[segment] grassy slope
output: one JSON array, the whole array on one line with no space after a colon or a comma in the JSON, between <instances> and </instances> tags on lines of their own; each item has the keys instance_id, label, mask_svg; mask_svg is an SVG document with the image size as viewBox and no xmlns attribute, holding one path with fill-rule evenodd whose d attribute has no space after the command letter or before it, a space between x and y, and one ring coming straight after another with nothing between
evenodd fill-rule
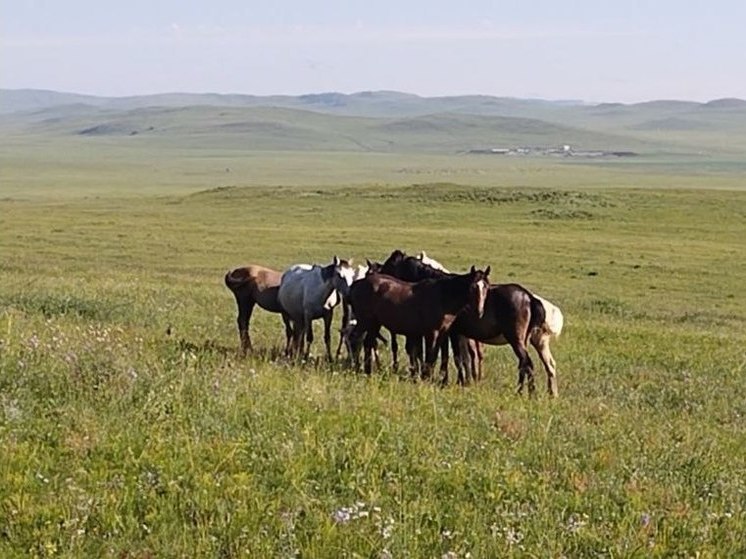
<instances>
[{"instance_id":1,"label":"grassy slope","mask_svg":"<svg viewBox=\"0 0 746 559\"><path fill-rule=\"evenodd\" d=\"M740 174L681 176L533 161L307 153L250 153L203 149L128 149L120 143L52 140L31 150L20 144L3 148L3 199L0 203L0 442L4 459L0 463L0 553L4 556L239 556L376 556L386 550L397 556L440 556L448 551L480 557L519 555L733 556L745 553L744 414L743 378L746 307L740 294L746 273L742 234L746 197L742 190L706 191L696 187L740 188ZM486 383L469 389L440 389L398 381L389 374L365 380L339 367L295 367L261 358L237 360L233 300L221 282L226 268L252 261L280 267L299 261L323 261L334 255L381 258L392 248L424 249L454 268L490 263L496 280L518 280L561 305L567 316L566 330L554 351L560 366L560 400L514 398L515 364L506 347L488 350ZM254 322L255 344L268 349L280 343L279 319L257 311ZM358 502L365 504L346 522L334 522L333 513ZM440 184L406 186L415 176L421 184L452 177L476 186ZM214 190L227 184L255 186Z\"/></svg>"}]
</instances>

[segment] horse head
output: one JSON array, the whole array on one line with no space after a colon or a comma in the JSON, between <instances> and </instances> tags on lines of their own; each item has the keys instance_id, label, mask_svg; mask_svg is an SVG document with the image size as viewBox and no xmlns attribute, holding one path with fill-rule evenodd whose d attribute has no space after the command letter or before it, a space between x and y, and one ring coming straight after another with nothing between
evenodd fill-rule
<instances>
[{"instance_id":1,"label":"horse head","mask_svg":"<svg viewBox=\"0 0 746 559\"><path fill-rule=\"evenodd\" d=\"M332 263L322 268L321 272L322 278L325 282L331 282L332 286L344 296L348 295L349 289L355 278L355 269L351 266L349 261L339 259L335 254Z\"/></svg>"},{"instance_id":2,"label":"horse head","mask_svg":"<svg viewBox=\"0 0 746 559\"><path fill-rule=\"evenodd\" d=\"M383 266L381 263L377 262L373 262L369 260L366 259L367 268L367 272L366 275L372 273L382 273Z\"/></svg>"},{"instance_id":3,"label":"horse head","mask_svg":"<svg viewBox=\"0 0 746 559\"><path fill-rule=\"evenodd\" d=\"M470 284L470 290L469 297L471 306L476 310L479 318L483 318L485 303L489 288L489 274L491 270L491 265L484 270L477 270L473 264L468 275Z\"/></svg>"},{"instance_id":4,"label":"horse head","mask_svg":"<svg viewBox=\"0 0 746 559\"><path fill-rule=\"evenodd\" d=\"M397 249L392 252L384 262L381 268L389 269L393 269L406 259L407 255L400 249Z\"/></svg>"}]
</instances>

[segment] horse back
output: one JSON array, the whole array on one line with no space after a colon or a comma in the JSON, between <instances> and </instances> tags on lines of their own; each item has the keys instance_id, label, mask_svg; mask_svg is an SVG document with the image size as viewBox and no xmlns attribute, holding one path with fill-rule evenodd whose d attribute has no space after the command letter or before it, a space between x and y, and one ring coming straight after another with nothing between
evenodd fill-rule
<instances>
[{"instance_id":1,"label":"horse back","mask_svg":"<svg viewBox=\"0 0 746 559\"><path fill-rule=\"evenodd\" d=\"M257 265L248 265L248 266L237 268L228 272L225 277L226 286L234 292L245 289L252 291L256 289L260 290L272 287L279 286L282 274L275 270Z\"/></svg>"},{"instance_id":2,"label":"horse back","mask_svg":"<svg viewBox=\"0 0 746 559\"><path fill-rule=\"evenodd\" d=\"M508 338L525 339L530 327L532 313L531 308L531 294L524 288L517 284L496 284L490 286L485 302L483 317L479 317L474 309L469 308L459 315L454 325L454 330L461 335L492 345L501 345L507 343Z\"/></svg>"},{"instance_id":3,"label":"horse back","mask_svg":"<svg viewBox=\"0 0 746 559\"><path fill-rule=\"evenodd\" d=\"M350 298L354 314L360 324L371 323L382 325L395 333L409 335L420 335L428 329L437 329L442 325L444 317L437 299L433 298L433 290L437 289L436 285L429 286L407 282L384 274L373 273L354 283L351 289Z\"/></svg>"},{"instance_id":4,"label":"horse back","mask_svg":"<svg viewBox=\"0 0 746 559\"><path fill-rule=\"evenodd\" d=\"M328 283L322 278L321 267L303 264L291 266L283 275L280 290L279 299L282 306L289 314L298 317L311 314L312 319L319 318L324 311L332 308L339 302L339 298L333 298L334 290L330 294Z\"/></svg>"}]
</instances>

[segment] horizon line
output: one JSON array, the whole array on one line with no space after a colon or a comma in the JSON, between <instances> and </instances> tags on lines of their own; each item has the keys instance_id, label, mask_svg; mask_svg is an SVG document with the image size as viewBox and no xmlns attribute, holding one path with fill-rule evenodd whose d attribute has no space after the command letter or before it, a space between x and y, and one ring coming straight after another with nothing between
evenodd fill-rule
<instances>
[{"instance_id":1,"label":"horizon line","mask_svg":"<svg viewBox=\"0 0 746 559\"><path fill-rule=\"evenodd\" d=\"M169 95L220 96L238 96L262 98L275 97L303 97L317 95L333 95L352 96L370 94L399 94L424 99L436 99L466 97L484 97L496 99L506 99L552 103L570 103L593 106L606 105L635 105L659 102L686 103L705 105L721 101L740 101L746 103L746 99L733 96L726 96L713 98L706 101L676 98L653 98L642 101L629 102L613 101L592 101L584 99L539 97L533 96L522 97L511 95L504 96L485 93L455 93L439 95L426 95L393 89L358 90L350 92L336 90L309 92L297 94L283 93L262 94L231 92L203 91L165 91L154 93L136 93L124 95L109 95L36 87L0 87L0 91L29 92L43 92L109 99L120 99L165 96Z\"/></svg>"}]
</instances>

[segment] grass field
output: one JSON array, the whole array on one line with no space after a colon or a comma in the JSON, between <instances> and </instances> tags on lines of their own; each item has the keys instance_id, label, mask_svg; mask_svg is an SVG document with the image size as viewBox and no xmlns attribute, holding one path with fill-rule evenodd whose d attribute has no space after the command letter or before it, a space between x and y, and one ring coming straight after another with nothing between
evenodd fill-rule
<instances>
[{"instance_id":1,"label":"grass field","mask_svg":"<svg viewBox=\"0 0 746 559\"><path fill-rule=\"evenodd\" d=\"M741 168L696 166L663 159L629 165L576 165L547 160L502 160L458 156L230 151L71 139L19 140L0 152L0 557L88 557L733 557L746 555L746 399L746 299L742 296L746 270L746 182ZM454 269L491 264L494 281L518 281L561 306L567 327L552 347L559 366L560 399L515 397L516 365L507 347L488 349L484 383L465 389L404 382L386 370L368 380L338 364L294 365L267 357L283 341L279 317L256 311L251 334L262 355L238 359L234 301L221 280L227 269L254 261L281 269L295 262L326 262L334 255L381 260L393 249L424 250Z\"/></svg>"}]
</instances>

